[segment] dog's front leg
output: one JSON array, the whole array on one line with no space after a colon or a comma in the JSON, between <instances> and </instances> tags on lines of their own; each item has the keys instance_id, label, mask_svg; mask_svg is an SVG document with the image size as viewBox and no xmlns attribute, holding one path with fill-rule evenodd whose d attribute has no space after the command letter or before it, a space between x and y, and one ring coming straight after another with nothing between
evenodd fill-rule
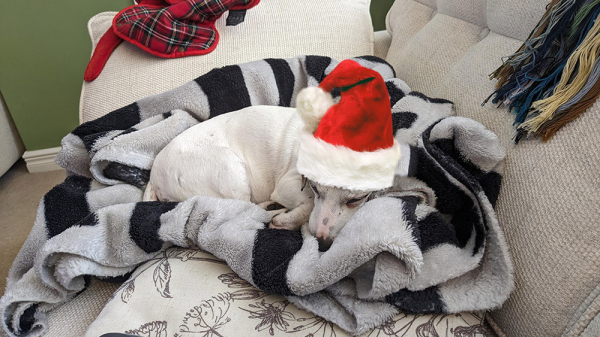
<instances>
[{"instance_id":1,"label":"dog's front leg","mask_svg":"<svg viewBox=\"0 0 600 337\"><path fill-rule=\"evenodd\" d=\"M299 229L303 224L309 221L310 215L314 206L313 198L311 197L297 207L285 211L273 217L269 225L269 228L295 230Z\"/></svg>"},{"instance_id":2,"label":"dog's front leg","mask_svg":"<svg viewBox=\"0 0 600 337\"><path fill-rule=\"evenodd\" d=\"M314 204L313 200L314 196L310 188L304 186L302 177L295 169L291 169L279 180L271 196L271 200L280 204L288 208L284 212L274 215L269 227L272 228L294 230L299 229L303 224L309 220Z\"/></svg>"}]
</instances>

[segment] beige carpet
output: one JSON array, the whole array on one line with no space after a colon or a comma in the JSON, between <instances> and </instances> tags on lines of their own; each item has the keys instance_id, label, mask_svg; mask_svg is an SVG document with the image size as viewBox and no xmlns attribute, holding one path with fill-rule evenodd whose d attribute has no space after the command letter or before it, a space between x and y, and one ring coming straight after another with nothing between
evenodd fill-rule
<instances>
[{"instance_id":1,"label":"beige carpet","mask_svg":"<svg viewBox=\"0 0 600 337\"><path fill-rule=\"evenodd\" d=\"M5 286L9 268L26 238L34 222L38 203L45 193L65 179L65 170L29 174L26 168L25 162L21 159L8 171L0 179L0 284L1 294L4 294Z\"/></svg>"}]
</instances>

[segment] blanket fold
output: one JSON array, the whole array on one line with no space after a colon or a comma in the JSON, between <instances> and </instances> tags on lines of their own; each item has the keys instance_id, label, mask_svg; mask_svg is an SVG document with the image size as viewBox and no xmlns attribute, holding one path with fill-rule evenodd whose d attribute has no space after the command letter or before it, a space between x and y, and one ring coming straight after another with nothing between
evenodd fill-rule
<instances>
[{"instance_id":1,"label":"blanket fold","mask_svg":"<svg viewBox=\"0 0 600 337\"><path fill-rule=\"evenodd\" d=\"M225 261L239 276L262 290L283 295L298 306L334 322L352 334L365 333L401 311L416 313L450 313L491 309L503 303L513 288L512 266L505 241L493 209L499 190L504 152L495 135L473 120L452 116L452 103L411 91L386 62L371 56L354 58L360 64L379 72L386 81L392 107L395 138L404 144L393 188L379 193L362 207L340 233L328 251L319 253L317 240L307 232L269 229L265 225L270 220L265 210L249 202L198 196L182 202L142 202L142 191L148 181L153 159L163 147L184 130L211 117L253 105L294 106L297 93L304 87L318 85L339 62L322 56L299 56L291 59L270 59L216 69L171 91L142 99L96 120L82 124L64 138L57 162L68 170L67 180L54 188L41 200L33 229L11 268L5 294L0 301L1 326L11 336L39 336L47 330L46 313L85 290L91 275L102 279L122 277L169 246L198 247Z\"/></svg>"}]
</instances>

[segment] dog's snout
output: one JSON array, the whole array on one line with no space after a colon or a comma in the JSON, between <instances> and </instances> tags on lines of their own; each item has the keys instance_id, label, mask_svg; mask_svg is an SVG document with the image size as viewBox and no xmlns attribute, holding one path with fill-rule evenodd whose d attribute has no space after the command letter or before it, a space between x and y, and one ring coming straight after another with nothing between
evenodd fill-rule
<instances>
[{"instance_id":1,"label":"dog's snout","mask_svg":"<svg viewBox=\"0 0 600 337\"><path fill-rule=\"evenodd\" d=\"M323 225L319 225L316 232L316 236L318 239L327 240L329 236L329 228Z\"/></svg>"},{"instance_id":2,"label":"dog's snout","mask_svg":"<svg viewBox=\"0 0 600 337\"><path fill-rule=\"evenodd\" d=\"M329 218L324 218L323 222L323 226L324 224L326 226L329 220Z\"/></svg>"}]
</instances>

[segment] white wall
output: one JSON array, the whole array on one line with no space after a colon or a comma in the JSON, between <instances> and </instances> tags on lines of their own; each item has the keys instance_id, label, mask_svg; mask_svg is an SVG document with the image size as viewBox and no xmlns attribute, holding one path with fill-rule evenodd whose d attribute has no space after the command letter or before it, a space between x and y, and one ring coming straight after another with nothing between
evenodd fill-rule
<instances>
[{"instance_id":1,"label":"white wall","mask_svg":"<svg viewBox=\"0 0 600 337\"><path fill-rule=\"evenodd\" d=\"M9 113L9 111L0 92L0 176L4 174L21 156L25 150L21 139Z\"/></svg>"}]
</instances>

